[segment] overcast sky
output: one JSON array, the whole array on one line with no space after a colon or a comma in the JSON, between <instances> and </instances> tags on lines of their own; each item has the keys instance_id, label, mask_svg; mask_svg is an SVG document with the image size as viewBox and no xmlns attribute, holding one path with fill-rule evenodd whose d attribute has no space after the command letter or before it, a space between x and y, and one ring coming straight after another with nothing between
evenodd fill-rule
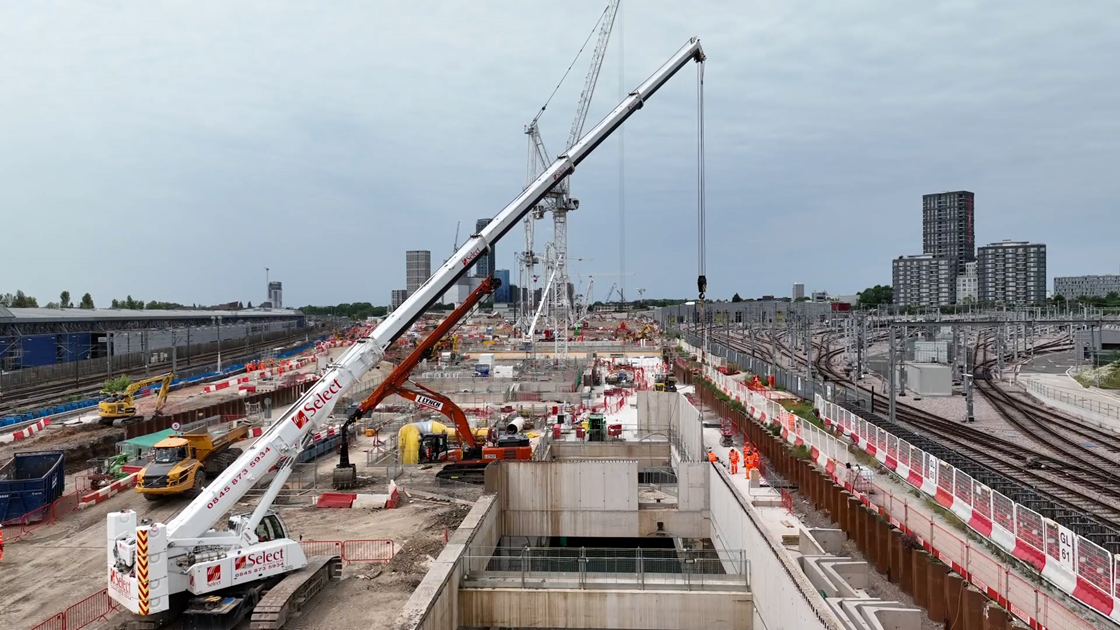
<instances>
[{"instance_id":1,"label":"overcast sky","mask_svg":"<svg viewBox=\"0 0 1120 630\"><path fill-rule=\"evenodd\" d=\"M0 219L4 248L0 292L23 289L44 304L63 290L92 293L99 307L130 293L137 298L205 304L265 299L265 266L284 287L286 305L389 301L391 289L404 287L404 250L431 249L434 264L450 256L458 220L463 241L477 218L497 213L524 185L528 149L523 131L583 44L607 1L193 2L7 2L0 5ZM921 194L963 189L975 192L977 243L1009 238L1046 242L1049 276L1118 272L1120 210L1120 14L1115 1L803 2L624 0L589 117L587 129L620 100L620 48L626 90L635 86L695 34L710 58L706 67L709 296L789 294L792 282L840 295L890 281L891 257L921 252ZM692 297L696 290L696 79L689 66L624 125L627 295ZM612 138L583 163L572 184L582 206L569 220L570 257L573 281L619 269L619 145ZM566 139L589 60L585 53L541 120L546 145L555 154ZM523 240L519 229L498 244L498 268L513 268ZM616 278L596 279L598 299Z\"/></svg>"}]
</instances>

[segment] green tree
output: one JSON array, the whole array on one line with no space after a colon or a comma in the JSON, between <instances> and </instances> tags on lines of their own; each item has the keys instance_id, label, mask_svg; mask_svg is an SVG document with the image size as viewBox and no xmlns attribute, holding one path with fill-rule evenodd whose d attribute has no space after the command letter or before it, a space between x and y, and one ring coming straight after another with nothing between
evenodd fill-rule
<instances>
[{"instance_id":1,"label":"green tree","mask_svg":"<svg viewBox=\"0 0 1120 630\"><path fill-rule=\"evenodd\" d=\"M732 296L731 301L732 303L736 303L741 302L743 301L740 295L737 292Z\"/></svg>"},{"instance_id":2,"label":"green tree","mask_svg":"<svg viewBox=\"0 0 1120 630\"><path fill-rule=\"evenodd\" d=\"M247 308L250 309L254 308L253 307L252 303L250 300L247 304Z\"/></svg>"},{"instance_id":3,"label":"green tree","mask_svg":"<svg viewBox=\"0 0 1120 630\"><path fill-rule=\"evenodd\" d=\"M82 297L79 306L80 309L94 309L95 307L91 294L87 292Z\"/></svg>"},{"instance_id":4,"label":"green tree","mask_svg":"<svg viewBox=\"0 0 1120 630\"><path fill-rule=\"evenodd\" d=\"M105 381L102 392L108 394L125 391L131 383L131 379L127 376L119 376L117 377L110 378Z\"/></svg>"},{"instance_id":5,"label":"green tree","mask_svg":"<svg viewBox=\"0 0 1120 630\"><path fill-rule=\"evenodd\" d=\"M113 299L111 303L111 308L113 309L117 309L121 308L120 302L116 299Z\"/></svg>"},{"instance_id":6,"label":"green tree","mask_svg":"<svg viewBox=\"0 0 1120 630\"><path fill-rule=\"evenodd\" d=\"M861 307L872 307L882 305L890 305L893 301L893 287L886 285L876 285L858 293L858 305Z\"/></svg>"},{"instance_id":7,"label":"green tree","mask_svg":"<svg viewBox=\"0 0 1120 630\"><path fill-rule=\"evenodd\" d=\"M70 300L70 292L65 290L61 292L59 302L60 308L71 308L74 306Z\"/></svg>"}]
</instances>

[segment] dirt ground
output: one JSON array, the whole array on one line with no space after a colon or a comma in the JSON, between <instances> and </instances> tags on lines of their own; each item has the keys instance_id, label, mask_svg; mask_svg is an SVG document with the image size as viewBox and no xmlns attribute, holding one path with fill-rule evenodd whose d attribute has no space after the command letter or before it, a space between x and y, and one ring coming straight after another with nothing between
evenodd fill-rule
<instances>
[{"instance_id":1,"label":"dirt ground","mask_svg":"<svg viewBox=\"0 0 1120 630\"><path fill-rule=\"evenodd\" d=\"M430 564L440 553L445 545L444 528L451 533L471 509L465 506L413 500L394 510L373 512L377 519L353 535L392 538L397 544L396 554L391 562L355 564L345 567L343 580L323 593L312 607L286 626L289 630L390 630L405 604L426 573ZM307 508L302 515L315 522L314 529L327 525L323 531L353 531L356 525L343 509L335 512ZM325 522L340 521L333 526ZM290 525L294 519L286 516ZM324 520L321 515L328 512Z\"/></svg>"},{"instance_id":2,"label":"dirt ground","mask_svg":"<svg viewBox=\"0 0 1120 630\"><path fill-rule=\"evenodd\" d=\"M70 514L60 521L34 531L30 537L7 545L0 566L0 626L14 629L29 628L58 611L106 587L106 557L105 518L110 511L119 511L128 508L137 511L140 518L151 518L157 521L166 521L186 504L185 500L154 503L145 500L134 492L125 492L86 510Z\"/></svg>"}]
</instances>

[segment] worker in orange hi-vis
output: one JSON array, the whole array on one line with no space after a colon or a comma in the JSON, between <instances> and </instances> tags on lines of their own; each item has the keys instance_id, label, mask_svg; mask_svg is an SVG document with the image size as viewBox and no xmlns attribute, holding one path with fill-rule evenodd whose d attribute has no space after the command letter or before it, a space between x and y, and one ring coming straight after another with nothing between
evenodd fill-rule
<instances>
[{"instance_id":1,"label":"worker in orange hi-vis","mask_svg":"<svg viewBox=\"0 0 1120 630\"><path fill-rule=\"evenodd\" d=\"M709 448L707 453L708 461L713 464L718 462L718 459L714 452Z\"/></svg>"},{"instance_id":2,"label":"worker in orange hi-vis","mask_svg":"<svg viewBox=\"0 0 1120 630\"><path fill-rule=\"evenodd\" d=\"M739 458L739 455L736 449L731 448L729 453L730 471L732 475L737 474Z\"/></svg>"},{"instance_id":3,"label":"worker in orange hi-vis","mask_svg":"<svg viewBox=\"0 0 1120 630\"><path fill-rule=\"evenodd\" d=\"M4 550L3 531L3 527L0 523L0 560L2 560Z\"/></svg>"}]
</instances>

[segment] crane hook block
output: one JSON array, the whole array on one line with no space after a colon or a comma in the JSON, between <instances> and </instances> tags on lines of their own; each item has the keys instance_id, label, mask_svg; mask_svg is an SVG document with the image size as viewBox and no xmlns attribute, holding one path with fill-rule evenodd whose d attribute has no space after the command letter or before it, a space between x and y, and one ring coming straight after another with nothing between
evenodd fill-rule
<instances>
[{"instance_id":1,"label":"crane hook block","mask_svg":"<svg viewBox=\"0 0 1120 630\"><path fill-rule=\"evenodd\" d=\"M703 300L705 296L707 285L706 275L699 275L697 282L698 290L700 299Z\"/></svg>"}]
</instances>

